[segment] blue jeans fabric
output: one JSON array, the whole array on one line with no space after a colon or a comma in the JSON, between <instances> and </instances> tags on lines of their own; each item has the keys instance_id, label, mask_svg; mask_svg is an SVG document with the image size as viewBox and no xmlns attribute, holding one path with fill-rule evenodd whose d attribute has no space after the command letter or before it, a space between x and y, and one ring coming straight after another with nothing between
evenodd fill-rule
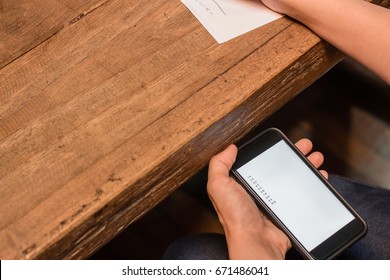
<instances>
[{"instance_id":1,"label":"blue jeans fabric","mask_svg":"<svg viewBox=\"0 0 390 280\"><path fill-rule=\"evenodd\" d=\"M352 260L359 259L372 259L376 260L383 259L390 260L390 191L365 185L336 175L330 175L329 181L362 217L368 225L368 231L365 237L364 237L340 255L337 259L348 259ZM199 260L216 259L228 259L228 252L226 242L224 235L206 233L185 237L176 241L168 247L163 257L165 259ZM292 248L286 255L286 259L301 259L300 255Z\"/></svg>"}]
</instances>

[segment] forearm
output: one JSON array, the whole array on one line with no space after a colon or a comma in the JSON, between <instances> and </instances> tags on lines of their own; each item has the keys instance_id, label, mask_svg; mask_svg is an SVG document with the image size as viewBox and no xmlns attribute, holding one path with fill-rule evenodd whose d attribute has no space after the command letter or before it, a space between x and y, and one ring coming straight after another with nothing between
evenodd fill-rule
<instances>
[{"instance_id":1,"label":"forearm","mask_svg":"<svg viewBox=\"0 0 390 280\"><path fill-rule=\"evenodd\" d=\"M281 260L285 258L285 254L291 246L291 245L288 239L285 239L284 242L275 241L273 236L262 236L267 233L259 229L260 230L254 231L249 230L230 232L225 232L226 236L229 254L229 259L237 260L244 259L269 260Z\"/></svg>"},{"instance_id":2,"label":"forearm","mask_svg":"<svg viewBox=\"0 0 390 280\"><path fill-rule=\"evenodd\" d=\"M301 22L310 28L320 36L348 55L352 57L374 72L390 84L390 10L369 3L362 0L329 0L325 1L321 0L282 0L278 2L264 0L265 4L269 3L270 7L285 13Z\"/></svg>"}]
</instances>

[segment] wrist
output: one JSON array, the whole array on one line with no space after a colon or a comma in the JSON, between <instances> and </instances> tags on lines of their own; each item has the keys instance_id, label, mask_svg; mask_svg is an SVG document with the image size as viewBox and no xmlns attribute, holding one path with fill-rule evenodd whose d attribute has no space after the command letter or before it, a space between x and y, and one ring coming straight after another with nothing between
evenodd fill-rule
<instances>
[{"instance_id":1,"label":"wrist","mask_svg":"<svg viewBox=\"0 0 390 280\"><path fill-rule=\"evenodd\" d=\"M275 11L284 14L294 17L293 15L299 15L300 13L300 6L304 6L308 4L306 3L302 3L302 1L298 0L277 0L279 1L271 0L262 0L262 1L266 6ZM305 5L300 5L300 4L304 4Z\"/></svg>"},{"instance_id":2,"label":"wrist","mask_svg":"<svg viewBox=\"0 0 390 280\"><path fill-rule=\"evenodd\" d=\"M268 232L262 228L257 229L254 227L250 229L231 229L225 232L226 236L229 254L229 259L253 259L276 260L280 260L285 259L285 255L291 246L291 244L287 237L285 238L276 238L273 232Z\"/></svg>"},{"instance_id":3,"label":"wrist","mask_svg":"<svg viewBox=\"0 0 390 280\"><path fill-rule=\"evenodd\" d=\"M305 24L313 17L317 17L321 9L321 5L323 5L323 1L313 0L308 1L296 0L281 0L278 2L279 8L281 13L285 14Z\"/></svg>"}]
</instances>

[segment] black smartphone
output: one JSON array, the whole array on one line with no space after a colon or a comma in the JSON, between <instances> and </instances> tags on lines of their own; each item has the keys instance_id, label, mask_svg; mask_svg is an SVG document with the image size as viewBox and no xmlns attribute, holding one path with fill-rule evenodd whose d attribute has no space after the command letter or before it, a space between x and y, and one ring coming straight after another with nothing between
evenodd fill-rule
<instances>
[{"instance_id":1,"label":"black smartphone","mask_svg":"<svg viewBox=\"0 0 390 280\"><path fill-rule=\"evenodd\" d=\"M270 128L240 147L236 161L231 170L232 175L249 193L265 213L290 239L295 249L306 259L332 259L364 235L367 230L367 225L357 213L341 196L283 133L274 128Z\"/></svg>"}]
</instances>

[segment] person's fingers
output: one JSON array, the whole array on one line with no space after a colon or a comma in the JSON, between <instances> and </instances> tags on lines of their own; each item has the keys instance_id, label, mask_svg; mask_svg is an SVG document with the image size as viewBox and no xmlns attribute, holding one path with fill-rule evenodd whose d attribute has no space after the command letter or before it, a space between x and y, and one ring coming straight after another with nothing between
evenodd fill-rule
<instances>
[{"instance_id":1,"label":"person's fingers","mask_svg":"<svg viewBox=\"0 0 390 280\"><path fill-rule=\"evenodd\" d=\"M228 146L225 150L220 153L216 155L210 160L209 167L209 179L210 177L211 176L229 176L229 172L231 168L235 161L237 154L237 147L233 144Z\"/></svg>"},{"instance_id":2,"label":"person's fingers","mask_svg":"<svg viewBox=\"0 0 390 280\"><path fill-rule=\"evenodd\" d=\"M309 139L305 139L305 138L300 140L295 144L298 149L305 155L306 155L308 160L318 169L323 163L324 161L324 157L322 153L320 152L314 152L309 155L308 155L312 149L313 145L312 143ZM323 174L325 178L328 178L328 173L324 170L319 171Z\"/></svg>"},{"instance_id":3,"label":"person's fingers","mask_svg":"<svg viewBox=\"0 0 390 280\"><path fill-rule=\"evenodd\" d=\"M329 176L327 171L323 170L318 171L327 179L328 179Z\"/></svg>"},{"instance_id":4,"label":"person's fingers","mask_svg":"<svg viewBox=\"0 0 390 280\"><path fill-rule=\"evenodd\" d=\"M300 139L299 141L295 143L295 146L305 155L306 155L312 150L313 146L312 142L308 139L304 138L305 139Z\"/></svg>"},{"instance_id":5,"label":"person's fingers","mask_svg":"<svg viewBox=\"0 0 390 280\"><path fill-rule=\"evenodd\" d=\"M322 165L324 161L324 157L322 153L320 152L314 152L307 156L307 158L317 169Z\"/></svg>"},{"instance_id":6,"label":"person's fingers","mask_svg":"<svg viewBox=\"0 0 390 280\"><path fill-rule=\"evenodd\" d=\"M209 169L209 179L215 179L219 178L224 177L225 179L229 177L229 172L236 159L237 153L237 147L233 144L228 146L225 150L220 153L216 155L210 160ZM303 154L307 155L311 150L313 146L312 142L308 139L300 139L295 145ZM322 153L318 152L314 152L307 156L308 160L318 169L324 162L324 157ZM321 170L321 172L325 178L328 178L328 174L325 170Z\"/></svg>"}]
</instances>

